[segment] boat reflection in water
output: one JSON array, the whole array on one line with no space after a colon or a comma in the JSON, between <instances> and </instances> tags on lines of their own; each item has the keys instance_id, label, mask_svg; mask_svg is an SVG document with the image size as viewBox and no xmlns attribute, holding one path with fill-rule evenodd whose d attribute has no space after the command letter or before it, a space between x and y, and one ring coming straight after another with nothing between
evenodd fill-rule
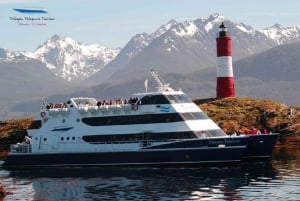
<instances>
[{"instance_id":1,"label":"boat reflection in water","mask_svg":"<svg viewBox=\"0 0 300 201\"><path fill-rule=\"evenodd\" d=\"M211 166L195 168L98 168L83 168L49 169L16 171L10 172L10 176L21 183L31 184L32 200L101 200L105 199L122 200L171 200L184 200L208 198L233 199L238 200L240 195L237 190L241 187L249 185L249 181L260 180L260 177L271 179L275 177L275 172L272 167L271 161L259 161L250 163L247 162L236 165L218 166Z\"/></svg>"},{"instance_id":2,"label":"boat reflection in water","mask_svg":"<svg viewBox=\"0 0 300 201\"><path fill-rule=\"evenodd\" d=\"M275 149L272 160L257 160L241 162L236 164L202 166L193 168L144 168L140 167L88 168L60 168L34 169L7 171L0 168L0 180L5 186L8 193L5 199L8 200L212 200L210 199L222 200L299 200L300 178L300 151L293 150L289 152L286 150L279 150Z\"/></svg>"}]
</instances>

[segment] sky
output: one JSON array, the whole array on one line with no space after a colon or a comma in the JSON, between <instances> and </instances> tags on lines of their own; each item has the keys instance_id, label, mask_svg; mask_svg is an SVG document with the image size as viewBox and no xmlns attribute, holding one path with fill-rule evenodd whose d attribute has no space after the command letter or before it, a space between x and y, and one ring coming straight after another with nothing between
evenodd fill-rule
<instances>
[{"instance_id":1,"label":"sky","mask_svg":"<svg viewBox=\"0 0 300 201\"><path fill-rule=\"evenodd\" d=\"M280 24L284 26L300 26L300 0L286 0L282 1L268 0L253 0L249 1L237 0L0 0L0 48L4 48L14 51L28 51L32 52L40 45L55 34L69 37L77 41L88 45L98 43L110 48L123 48L131 38L136 34L145 32L150 34L161 26L173 19L178 22L182 22L199 18L204 18L214 13L219 13L229 20L240 23L240 22L258 29L269 27L275 24ZM32 14L24 14L13 10L18 8L25 9L37 9L46 11L48 13Z\"/></svg>"}]
</instances>

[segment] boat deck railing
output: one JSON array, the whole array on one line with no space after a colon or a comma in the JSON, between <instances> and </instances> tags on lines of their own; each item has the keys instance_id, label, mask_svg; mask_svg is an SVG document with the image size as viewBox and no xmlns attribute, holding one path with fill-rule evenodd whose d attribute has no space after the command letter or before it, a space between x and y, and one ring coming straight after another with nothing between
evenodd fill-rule
<instances>
[{"instance_id":1,"label":"boat deck railing","mask_svg":"<svg viewBox=\"0 0 300 201\"><path fill-rule=\"evenodd\" d=\"M185 141L188 139L171 139L167 140L139 140L123 141L107 141L91 142L88 143L92 144L126 144L137 143L140 145L138 146L144 147L149 146L156 143L165 143L176 142ZM190 140L197 139L199 138L190 138Z\"/></svg>"},{"instance_id":2,"label":"boat deck railing","mask_svg":"<svg viewBox=\"0 0 300 201\"><path fill-rule=\"evenodd\" d=\"M31 153L32 149L31 144L25 144L21 143L23 144L15 144L10 146L10 152L13 153Z\"/></svg>"}]
</instances>

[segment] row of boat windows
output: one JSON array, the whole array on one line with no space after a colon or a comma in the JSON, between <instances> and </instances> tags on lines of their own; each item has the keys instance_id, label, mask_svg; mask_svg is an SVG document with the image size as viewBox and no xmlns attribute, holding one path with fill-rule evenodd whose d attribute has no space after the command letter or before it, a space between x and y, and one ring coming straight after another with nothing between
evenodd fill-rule
<instances>
[{"instance_id":1,"label":"row of boat windows","mask_svg":"<svg viewBox=\"0 0 300 201\"><path fill-rule=\"evenodd\" d=\"M176 113L156 114L138 115L122 116L118 116L96 117L92 117L82 118L82 122L88 125L93 126L97 126L118 125L143 124L160 123L164 123L177 122L187 120L208 119L208 117L205 113L201 112L195 112L193 113ZM41 120L34 120L31 124L28 129L37 129L41 127ZM65 122L65 119L62 119L63 123Z\"/></svg>"},{"instance_id":2,"label":"row of boat windows","mask_svg":"<svg viewBox=\"0 0 300 201\"><path fill-rule=\"evenodd\" d=\"M124 142L129 143L133 143L141 141L161 141L176 140L183 139L200 138L215 137L222 136L224 135L223 131L219 129L214 129L216 130L196 131L190 131L176 132L154 133L149 133L131 134L127 134L105 135L95 135L83 136L82 139L86 142L93 144L118 143L120 143ZM70 140L74 141L76 140L75 136L71 137L67 136L68 137L60 137L60 141L70 141ZM48 140L45 136L43 139L44 143ZM38 139L36 136L35 140L37 141ZM77 138L80 139L80 137Z\"/></svg>"},{"instance_id":3,"label":"row of boat windows","mask_svg":"<svg viewBox=\"0 0 300 201\"><path fill-rule=\"evenodd\" d=\"M106 135L95 135L83 136L82 139L86 142L94 144L112 143L116 143L125 142L130 143L142 141L144 140L149 141L164 141L173 140L184 139L199 138L212 137L223 136L224 134L221 130L217 129L215 130L199 131L195 132L191 131L176 132L154 133L129 134Z\"/></svg>"},{"instance_id":4,"label":"row of boat windows","mask_svg":"<svg viewBox=\"0 0 300 201\"><path fill-rule=\"evenodd\" d=\"M88 125L93 126L99 126L116 125L120 125L141 124L162 123L178 122L186 120L191 120L208 119L208 117L205 113L201 112L195 112L191 113L177 113L155 114L138 115L122 116L118 116L96 117L92 117L82 118L82 122Z\"/></svg>"},{"instance_id":5,"label":"row of boat windows","mask_svg":"<svg viewBox=\"0 0 300 201\"><path fill-rule=\"evenodd\" d=\"M71 137L67 136L69 137L62 137L61 136L60 141L69 141L70 140L75 141L76 140L75 136ZM47 140L46 136L45 138L44 136L43 141L46 142ZM38 141L38 137L35 137L35 140Z\"/></svg>"},{"instance_id":6,"label":"row of boat windows","mask_svg":"<svg viewBox=\"0 0 300 201\"><path fill-rule=\"evenodd\" d=\"M182 95L150 95L144 96L144 97L140 99L139 104L145 105L152 104L162 104L179 103L191 103L192 101L191 99L184 94L180 94Z\"/></svg>"}]
</instances>

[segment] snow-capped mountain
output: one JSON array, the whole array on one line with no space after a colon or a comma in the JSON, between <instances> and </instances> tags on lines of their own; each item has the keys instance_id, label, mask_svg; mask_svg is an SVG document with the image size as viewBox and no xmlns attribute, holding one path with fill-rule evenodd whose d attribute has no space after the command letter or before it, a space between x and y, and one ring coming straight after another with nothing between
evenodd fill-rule
<instances>
[{"instance_id":1,"label":"snow-capped mountain","mask_svg":"<svg viewBox=\"0 0 300 201\"><path fill-rule=\"evenodd\" d=\"M158 28L156 31L151 34L144 33L135 35L122 50L119 54L120 58L122 54L129 55L131 60L136 55L153 43L156 43L159 38L164 38L164 44L169 44L169 47L165 49L166 51L179 50L173 43L176 43L176 38L183 38L188 39L192 42L197 41L201 44L208 46L203 49L209 49L209 47L215 45L215 40L219 25L223 22L225 22L229 29L234 43L234 49L236 46L237 49L233 58L236 60L243 58L248 55L258 53L275 46L291 42L295 42L300 40L300 27L284 27L280 25L275 25L271 27L260 30L257 30L250 26L243 23L236 23L217 13L215 13L207 17L194 20L185 21L181 23L172 20Z\"/></svg>"},{"instance_id":2,"label":"snow-capped mountain","mask_svg":"<svg viewBox=\"0 0 300 201\"><path fill-rule=\"evenodd\" d=\"M290 27L283 27L282 25L276 24L270 27L259 30L263 33L269 38L275 40L279 45L281 44L290 43L294 42L299 41L300 35L300 28L296 26Z\"/></svg>"},{"instance_id":3,"label":"snow-capped mountain","mask_svg":"<svg viewBox=\"0 0 300 201\"><path fill-rule=\"evenodd\" d=\"M100 71L96 73L89 78L90 83L97 83L106 81L109 77L120 70L125 66L134 58L154 40L162 35L178 22L174 21L176 20L171 20L165 25L163 25L156 30L156 31L151 34L144 33L140 34L137 34L133 37L130 40L121 50L114 60L113 60Z\"/></svg>"},{"instance_id":4,"label":"snow-capped mountain","mask_svg":"<svg viewBox=\"0 0 300 201\"><path fill-rule=\"evenodd\" d=\"M121 49L113 49L105 47L99 44L86 45L77 42L71 38L55 35L49 39L42 45L37 48L35 52L27 52L11 51L6 49L0 48L0 67L2 62L13 62L22 62L30 60L34 61L35 60L42 63L47 68L55 75L61 78L70 82L81 81L87 78L95 73L99 71L107 64L117 56Z\"/></svg>"},{"instance_id":5,"label":"snow-capped mountain","mask_svg":"<svg viewBox=\"0 0 300 201\"><path fill-rule=\"evenodd\" d=\"M15 62L26 61L32 58L29 56L28 58L28 54L26 52L12 51L2 48L0 48L0 65L2 61L3 62Z\"/></svg>"},{"instance_id":6,"label":"snow-capped mountain","mask_svg":"<svg viewBox=\"0 0 300 201\"><path fill-rule=\"evenodd\" d=\"M278 45L277 41L269 37L262 32L242 23L237 23L233 22L219 14L214 14L205 18L201 18L194 20L185 21L181 23L172 20L165 25L163 25L151 34L138 34L132 38L124 48L120 52L116 59L111 62L100 72L94 74L90 79L99 83L109 80L114 77L113 81L120 81L126 79L131 79L133 73L138 77L148 72L148 68L153 68L158 67L166 73L171 73L175 72L181 74L185 74L197 70L215 66L216 59L215 40L221 23L224 22L230 32L233 43L233 60L235 61L246 57L253 54L256 54Z\"/></svg>"},{"instance_id":7,"label":"snow-capped mountain","mask_svg":"<svg viewBox=\"0 0 300 201\"><path fill-rule=\"evenodd\" d=\"M136 34L126 45L121 51L122 51L122 54L119 55L121 55L123 54L126 55L128 60L129 60L138 54L154 40L162 35L166 32L177 23L175 20L171 20L165 25L163 25L156 30L156 31L151 34L144 33L140 34Z\"/></svg>"},{"instance_id":8,"label":"snow-capped mountain","mask_svg":"<svg viewBox=\"0 0 300 201\"><path fill-rule=\"evenodd\" d=\"M69 37L65 37L54 35L36 50L32 55L32 57L38 59L43 63L56 75L66 80L70 81L79 80L83 80L93 74L97 72L110 61L114 59L120 50L118 49L110 49L103 46L99 44L87 45L82 44L77 42Z\"/></svg>"}]
</instances>

